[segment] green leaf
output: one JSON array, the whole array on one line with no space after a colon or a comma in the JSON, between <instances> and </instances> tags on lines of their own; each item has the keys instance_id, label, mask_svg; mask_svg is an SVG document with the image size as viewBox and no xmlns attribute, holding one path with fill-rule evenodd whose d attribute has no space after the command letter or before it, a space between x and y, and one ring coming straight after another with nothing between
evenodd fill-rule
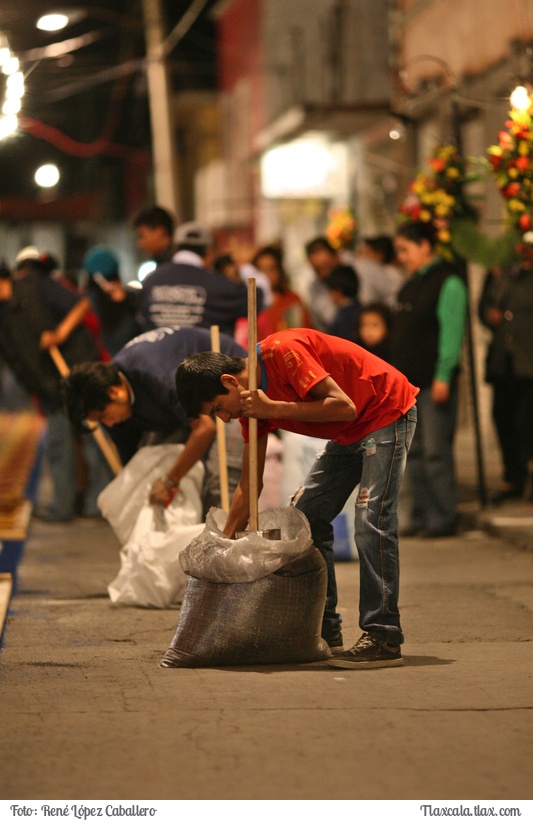
<instances>
[{"instance_id":1,"label":"green leaf","mask_svg":"<svg viewBox=\"0 0 533 824\"><path fill-rule=\"evenodd\" d=\"M508 229L496 238L490 238L481 231L472 220L463 220L459 219L453 221L450 228L452 239L452 246L457 254L467 260L482 265L487 269L508 267L519 259L515 248L520 241L520 235L515 229Z\"/></svg>"}]
</instances>

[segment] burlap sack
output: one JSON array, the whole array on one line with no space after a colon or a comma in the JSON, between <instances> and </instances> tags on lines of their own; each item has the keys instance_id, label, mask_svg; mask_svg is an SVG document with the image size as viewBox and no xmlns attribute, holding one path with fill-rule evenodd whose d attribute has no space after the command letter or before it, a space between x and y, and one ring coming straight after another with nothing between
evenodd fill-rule
<instances>
[{"instance_id":1,"label":"burlap sack","mask_svg":"<svg viewBox=\"0 0 533 824\"><path fill-rule=\"evenodd\" d=\"M292 663L301 663L321 660L330 657L328 645L321 637L321 626L326 594L327 578L326 564L317 549L311 547L272 574L248 583L216 583L191 577L183 599L178 625L171 645L160 662L160 666L166 668Z\"/></svg>"}]
</instances>

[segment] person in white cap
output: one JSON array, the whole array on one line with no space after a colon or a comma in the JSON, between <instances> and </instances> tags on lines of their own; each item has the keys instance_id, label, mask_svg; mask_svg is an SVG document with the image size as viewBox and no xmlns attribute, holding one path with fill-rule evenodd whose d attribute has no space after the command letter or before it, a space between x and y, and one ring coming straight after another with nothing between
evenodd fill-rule
<instances>
[{"instance_id":1,"label":"person in white cap","mask_svg":"<svg viewBox=\"0 0 533 824\"><path fill-rule=\"evenodd\" d=\"M144 280L140 303L140 313L146 330L166 326L182 327L199 326L205 328L217 325L221 331L233 337L236 319L247 316L247 290L244 283L239 283L223 278L211 269L214 256L214 243L211 231L199 222L187 222L178 227L175 236L177 251L170 262L160 266ZM258 309L262 308L262 298L258 294Z\"/></svg>"}]
</instances>

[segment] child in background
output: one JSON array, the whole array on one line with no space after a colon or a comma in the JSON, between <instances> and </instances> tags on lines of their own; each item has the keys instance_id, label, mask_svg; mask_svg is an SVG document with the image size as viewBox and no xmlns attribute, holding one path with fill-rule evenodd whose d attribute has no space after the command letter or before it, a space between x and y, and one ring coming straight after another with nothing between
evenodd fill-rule
<instances>
[{"instance_id":1,"label":"child in background","mask_svg":"<svg viewBox=\"0 0 533 824\"><path fill-rule=\"evenodd\" d=\"M357 342L365 349L386 361L390 362L391 353L390 344L390 335L392 320L392 314L390 308L384 304L375 303L368 305L361 310L358 322L358 337Z\"/></svg>"},{"instance_id":2,"label":"child in background","mask_svg":"<svg viewBox=\"0 0 533 824\"><path fill-rule=\"evenodd\" d=\"M327 289L330 297L337 308L335 318L327 330L329 334L354 342L358 342L358 321L361 308L358 298L359 284L357 275L352 266L338 265L323 282Z\"/></svg>"}]
</instances>

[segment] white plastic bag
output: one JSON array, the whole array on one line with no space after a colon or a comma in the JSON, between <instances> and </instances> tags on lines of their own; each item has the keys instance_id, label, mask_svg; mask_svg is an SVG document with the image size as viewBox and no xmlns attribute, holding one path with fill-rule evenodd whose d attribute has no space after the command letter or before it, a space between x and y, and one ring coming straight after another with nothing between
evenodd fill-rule
<instances>
[{"instance_id":1,"label":"white plastic bag","mask_svg":"<svg viewBox=\"0 0 533 824\"><path fill-rule=\"evenodd\" d=\"M171 526L164 522L164 516L161 512L161 507L145 505L139 513L137 523L129 540L121 551L121 567L117 576L107 588L112 603L121 605L160 608L166 608L181 602L189 579L180 566L179 555L189 542L203 530L203 524Z\"/></svg>"},{"instance_id":2,"label":"white plastic bag","mask_svg":"<svg viewBox=\"0 0 533 824\"><path fill-rule=\"evenodd\" d=\"M133 606L164 608L180 602L188 581L179 562L179 554L186 545L203 530L201 492L204 473L204 467L199 461L181 481L179 490L168 507L153 506L148 503L149 492L155 479L168 472L184 447L176 444L164 444L142 448L98 497L98 506L113 528L122 546L120 554L121 570L108 589L112 603Z\"/></svg>"},{"instance_id":3,"label":"white plastic bag","mask_svg":"<svg viewBox=\"0 0 533 824\"><path fill-rule=\"evenodd\" d=\"M163 444L143 447L139 450L110 484L100 493L97 503L103 515L110 523L121 545L126 543L136 525L141 508L147 504L150 490L155 480L169 471L185 447L181 444ZM179 490L171 503L165 510L165 519L168 527L196 524L201 521L202 512L201 493L204 476L204 466L198 461L181 481Z\"/></svg>"},{"instance_id":4,"label":"white plastic bag","mask_svg":"<svg viewBox=\"0 0 533 824\"><path fill-rule=\"evenodd\" d=\"M216 583L240 583L256 581L271 574L312 547L312 538L309 524L304 514L293 507L269 509L259 514L259 530L281 528L281 540L270 540L254 533L238 539L230 539L222 532L228 515L223 510L212 508L208 512L204 531L196 538L192 540L180 556L180 561L185 572L193 577Z\"/></svg>"}]
</instances>

